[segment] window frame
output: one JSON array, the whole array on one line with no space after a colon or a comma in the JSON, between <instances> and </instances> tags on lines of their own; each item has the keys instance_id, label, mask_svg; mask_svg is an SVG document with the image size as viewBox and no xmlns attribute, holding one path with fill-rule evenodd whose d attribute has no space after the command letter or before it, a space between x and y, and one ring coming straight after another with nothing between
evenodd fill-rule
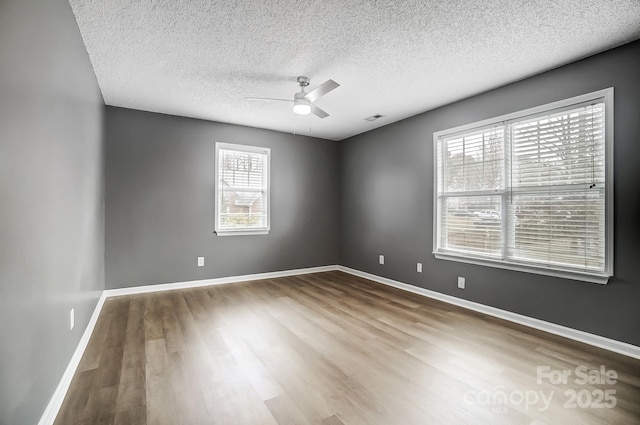
<instances>
[{"instance_id":1,"label":"window frame","mask_svg":"<svg viewBox=\"0 0 640 425\"><path fill-rule=\"evenodd\" d=\"M214 232L219 236L256 235L263 235L270 233L271 187L270 177L271 171L271 166L270 161L271 149L263 147L228 143L222 142L216 142L215 147L215 173L214 194L215 198L214 203ZM260 154L266 156L264 163L266 165L265 176L266 181L263 189L264 197L266 200L266 225L261 227L246 227L228 228L220 227L219 223L221 202L220 201L220 174L221 170L220 165L220 151L222 150Z\"/></svg>"},{"instance_id":2,"label":"window frame","mask_svg":"<svg viewBox=\"0 0 640 425\"><path fill-rule=\"evenodd\" d=\"M433 133L433 162L434 170L433 199L433 252L434 258L511 270L564 278L601 284L606 284L613 275L614 249L613 191L614 121L614 89L612 87L527 109ZM592 272L572 270L540 264L536 265L514 261L507 258L492 258L467 252L442 251L439 247L442 221L438 188L440 183L438 149L440 139L460 133L464 133L494 126L506 126L506 122L528 118L561 109L568 108L596 100L605 103L605 123L604 136L605 162L604 215L605 239L604 270L600 272ZM504 189L494 191L495 196L501 196L504 204L505 193L513 193L506 181ZM507 210L502 208L502 233L509 231L505 217ZM508 159L504 158L505 170Z\"/></svg>"}]
</instances>

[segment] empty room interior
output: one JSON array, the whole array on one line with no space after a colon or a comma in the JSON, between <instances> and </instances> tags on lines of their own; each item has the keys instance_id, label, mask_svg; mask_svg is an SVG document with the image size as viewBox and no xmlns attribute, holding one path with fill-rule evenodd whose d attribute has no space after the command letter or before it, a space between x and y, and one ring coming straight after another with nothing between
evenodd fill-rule
<instances>
[{"instance_id":1,"label":"empty room interior","mask_svg":"<svg viewBox=\"0 0 640 425\"><path fill-rule=\"evenodd\" d=\"M351 425L470 424L640 424L640 3L636 0L602 1L566 0L549 1L211 0L192 1L0 0L0 425L181 424Z\"/></svg>"}]
</instances>

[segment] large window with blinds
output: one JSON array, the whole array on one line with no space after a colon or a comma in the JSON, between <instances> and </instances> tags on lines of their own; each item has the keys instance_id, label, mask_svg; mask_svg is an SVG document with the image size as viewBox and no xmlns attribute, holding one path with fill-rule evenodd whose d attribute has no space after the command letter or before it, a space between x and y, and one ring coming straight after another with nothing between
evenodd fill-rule
<instances>
[{"instance_id":1,"label":"large window with blinds","mask_svg":"<svg viewBox=\"0 0 640 425\"><path fill-rule=\"evenodd\" d=\"M434 254L437 258L461 261L601 283L606 283L613 269L613 88L600 91L485 121L435 133Z\"/></svg>"},{"instance_id":2,"label":"large window with blinds","mask_svg":"<svg viewBox=\"0 0 640 425\"><path fill-rule=\"evenodd\" d=\"M215 232L219 235L251 235L268 233L270 228L269 199L269 182L270 150L266 148L222 143L216 143L215 222Z\"/></svg>"}]
</instances>

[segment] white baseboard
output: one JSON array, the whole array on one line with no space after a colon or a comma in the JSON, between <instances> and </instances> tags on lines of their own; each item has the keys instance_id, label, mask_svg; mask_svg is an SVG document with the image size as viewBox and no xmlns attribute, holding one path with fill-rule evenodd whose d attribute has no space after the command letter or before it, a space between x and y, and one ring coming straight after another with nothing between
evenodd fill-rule
<instances>
[{"instance_id":1,"label":"white baseboard","mask_svg":"<svg viewBox=\"0 0 640 425\"><path fill-rule=\"evenodd\" d=\"M105 290L106 297L121 296L173 290L225 284L242 282L254 280L268 279L298 275L331 271L338 270L338 266L334 265L318 267L263 273L235 276L209 279L190 281L171 283L130 287Z\"/></svg>"},{"instance_id":2,"label":"white baseboard","mask_svg":"<svg viewBox=\"0 0 640 425\"><path fill-rule=\"evenodd\" d=\"M337 266L338 270L357 276L400 289L475 311L564 337L638 359L640 359L640 347L630 344L548 322L466 300L404 283L343 266Z\"/></svg>"},{"instance_id":3,"label":"white baseboard","mask_svg":"<svg viewBox=\"0 0 640 425\"><path fill-rule=\"evenodd\" d=\"M37 425L52 425L55 420L63 402L71 382L84 353L96 324L105 301L106 297L103 291L92 314L88 323L67 367L64 372L59 383L44 412Z\"/></svg>"}]
</instances>

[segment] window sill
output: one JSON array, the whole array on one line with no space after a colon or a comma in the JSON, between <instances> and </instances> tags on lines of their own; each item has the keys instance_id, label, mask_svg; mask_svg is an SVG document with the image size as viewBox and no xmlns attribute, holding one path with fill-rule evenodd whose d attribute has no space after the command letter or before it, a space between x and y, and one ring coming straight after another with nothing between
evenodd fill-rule
<instances>
[{"instance_id":1,"label":"window sill","mask_svg":"<svg viewBox=\"0 0 640 425\"><path fill-rule=\"evenodd\" d=\"M544 267L538 267L511 262L495 261L481 257L465 256L451 253L433 252L435 258L472 264L497 268L517 271L536 274L582 281L605 285L611 276L602 274L590 273L567 270Z\"/></svg>"},{"instance_id":2,"label":"window sill","mask_svg":"<svg viewBox=\"0 0 640 425\"><path fill-rule=\"evenodd\" d=\"M263 235L269 233L269 229L249 229L245 230L215 230L214 232L218 236L238 236Z\"/></svg>"}]
</instances>

